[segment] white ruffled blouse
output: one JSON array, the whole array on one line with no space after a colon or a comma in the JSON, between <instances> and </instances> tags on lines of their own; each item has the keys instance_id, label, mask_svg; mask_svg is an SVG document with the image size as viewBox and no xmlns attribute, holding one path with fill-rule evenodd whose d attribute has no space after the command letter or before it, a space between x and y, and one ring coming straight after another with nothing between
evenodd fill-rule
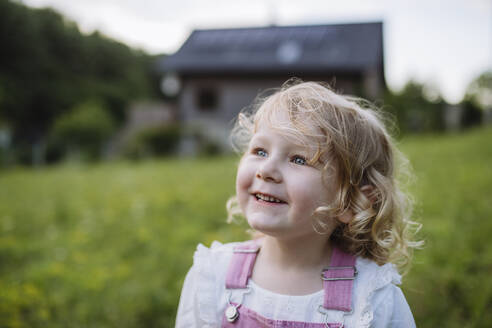
<instances>
[{"instance_id":1,"label":"white ruffled blouse","mask_svg":"<svg viewBox=\"0 0 492 328\"><path fill-rule=\"evenodd\" d=\"M369 260L357 257L356 264L358 274L354 282L353 312L349 314L334 310L319 312L319 306L323 304L323 290L308 295L296 296L277 294L262 288L256 284L250 279L248 283L251 291L244 295L242 305L265 317L276 320L281 320L311 322L337 322L343 322L345 327L415 327L415 323L410 309L400 288L395 285L401 283L401 277L391 263L380 266ZM176 328L187 327L220 327L223 314L228 304L225 282L229 262L233 253L233 247L238 243L223 244L214 241L210 249L200 244L194 255L194 262L186 277L181 294L176 323ZM232 290L232 301L237 302L242 299L242 290Z\"/></svg>"}]
</instances>

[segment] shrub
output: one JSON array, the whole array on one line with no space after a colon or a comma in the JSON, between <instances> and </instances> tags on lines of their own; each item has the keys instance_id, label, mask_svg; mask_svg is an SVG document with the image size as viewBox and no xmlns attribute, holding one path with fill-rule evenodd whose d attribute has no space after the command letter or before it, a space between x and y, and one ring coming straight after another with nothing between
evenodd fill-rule
<instances>
[{"instance_id":1,"label":"shrub","mask_svg":"<svg viewBox=\"0 0 492 328\"><path fill-rule=\"evenodd\" d=\"M111 116L99 101L89 101L78 105L55 121L51 136L52 143L61 146L68 155L76 155L80 156L84 159L97 159L100 157L103 145L114 131L115 125Z\"/></svg>"},{"instance_id":2,"label":"shrub","mask_svg":"<svg viewBox=\"0 0 492 328\"><path fill-rule=\"evenodd\" d=\"M145 129L136 135L126 148L124 152L124 156L131 159L138 159L150 157L159 157L168 156L176 153L178 150L179 143L181 139L181 129L180 125L175 124L173 125L159 126Z\"/></svg>"},{"instance_id":3,"label":"shrub","mask_svg":"<svg viewBox=\"0 0 492 328\"><path fill-rule=\"evenodd\" d=\"M467 128L479 125L482 123L483 119L483 110L479 107L473 102L469 100L464 100L461 104L463 107L463 114L461 118L461 124L463 128Z\"/></svg>"},{"instance_id":4,"label":"shrub","mask_svg":"<svg viewBox=\"0 0 492 328\"><path fill-rule=\"evenodd\" d=\"M200 126L189 126L187 132L187 134L195 145L197 154L204 157L215 156L219 155L225 152L224 148L220 141L216 139L210 137L208 133L205 132L205 128Z\"/></svg>"}]
</instances>

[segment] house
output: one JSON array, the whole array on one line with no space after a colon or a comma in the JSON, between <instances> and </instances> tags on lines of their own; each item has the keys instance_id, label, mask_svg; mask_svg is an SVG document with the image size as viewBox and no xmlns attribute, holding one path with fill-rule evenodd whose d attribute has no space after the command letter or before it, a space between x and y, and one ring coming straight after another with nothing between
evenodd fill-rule
<instances>
[{"instance_id":1,"label":"house","mask_svg":"<svg viewBox=\"0 0 492 328\"><path fill-rule=\"evenodd\" d=\"M228 135L232 126L231 122L241 109L251 104L259 92L280 86L289 78L296 77L306 80L326 81L339 91L374 99L381 95L385 88L383 46L383 26L381 22L366 23L305 26L274 26L250 28L195 30L176 53L158 61L157 67L163 78L164 91L171 90L178 93L178 119L186 125L198 127L210 140L214 140L225 149L229 147ZM183 143L182 151L192 153L196 152L197 141L189 139Z\"/></svg>"}]
</instances>

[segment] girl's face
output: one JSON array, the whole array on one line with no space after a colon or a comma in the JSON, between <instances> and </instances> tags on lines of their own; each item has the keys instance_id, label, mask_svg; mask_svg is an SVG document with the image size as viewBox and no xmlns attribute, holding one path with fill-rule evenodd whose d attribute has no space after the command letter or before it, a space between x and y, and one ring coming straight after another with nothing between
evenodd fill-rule
<instances>
[{"instance_id":1,"label":"girl's face","mask_svg":"<svg viewBox=\"0 0 492 328\"><path fill-rule=\"evenodd\" d=\"M297 237L315 233L311 218L314 210L320 206L329 204L333 199L337 188L336 177L326 183L322 183L322 165L316 167L308 164L308 159L314 155L308 148L297 145L290 139L269 126L260 123L250 142L249 147L239 165L236 182L236 190L239 204L249 224L252 228L265 234L280 237ZM336 224L334 219L333 230Z\"/></svg>"}]
</instances>

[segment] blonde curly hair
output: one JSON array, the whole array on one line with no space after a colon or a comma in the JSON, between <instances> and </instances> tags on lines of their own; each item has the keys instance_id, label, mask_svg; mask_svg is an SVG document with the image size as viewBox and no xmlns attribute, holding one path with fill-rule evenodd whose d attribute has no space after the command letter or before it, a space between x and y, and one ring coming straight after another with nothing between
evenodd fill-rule
<instances>
[{"instance_id":1,"label":"blonde curly hair","mask_svg":"<svg viewBox=\"0 0 492 328\"><path fill-rule=\"evenodd\" d=\"M420 246L423 242L413 240L421 225L411 220L413 202L408 192L404 192L406 184L411 178L408 160L396 147L394 141L388 132L389 122L383 113L371 107L369 103L359 98L337 94L327 85L316 82L304 82L297 80L289 80L276 92L265 98L258 97L254 106L241 112L231 135L235 149L241 153L245 151L251 138L260 122L265 122L274 129L281 131L303 146L313 148L315 155L308 160L313 164L322 163L323 179L336 175L339 182L339 188L334 200L330 205L317 208L313 216L313 228L320 233L329 226L329 219L340 216L348 211L353 212L353 217L348 224L339 224L330 237L337 246L354 255L370 259L381 265L390 262L402 269L407 268L412 256L412 250ZM228 221L242 215L236 196L232 196L227 203ZM290 121L288 125L282 125L277 118L280 113L285 114L286 110Z\"/></svg>"}]
</instances>

